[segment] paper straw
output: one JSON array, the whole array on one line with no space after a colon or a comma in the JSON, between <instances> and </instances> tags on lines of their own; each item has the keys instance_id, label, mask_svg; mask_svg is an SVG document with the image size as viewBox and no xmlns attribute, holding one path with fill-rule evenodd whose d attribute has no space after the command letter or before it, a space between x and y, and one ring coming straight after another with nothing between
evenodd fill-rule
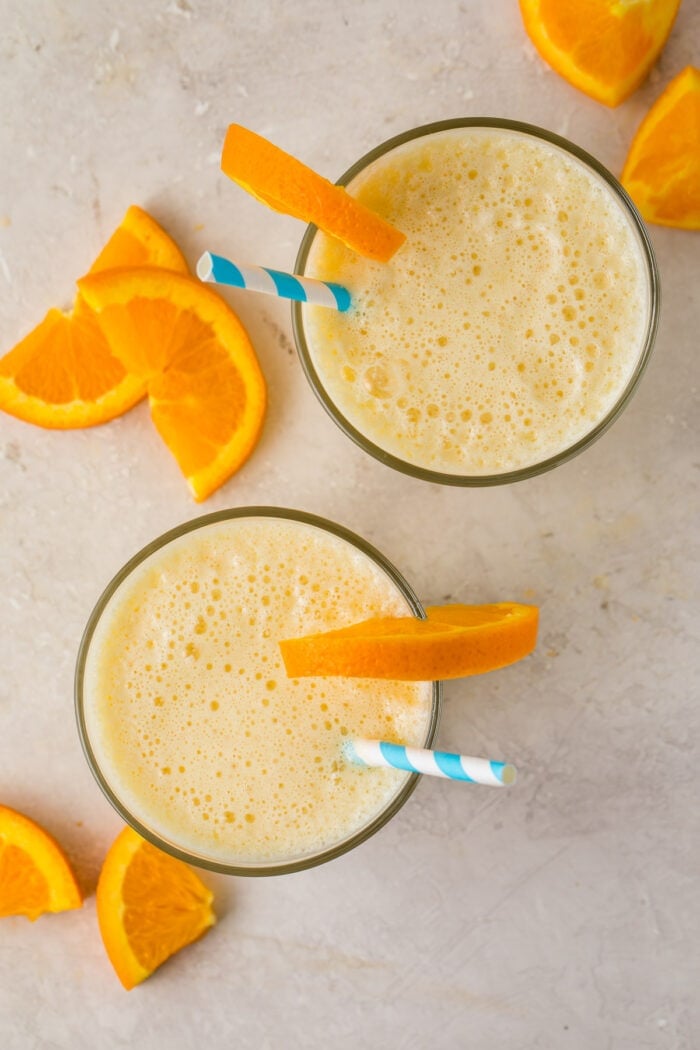
<instances>
[{"instance_id":1,"label":"paper straw","mask_svg":"<svg viewBox=\"0 0 700 1050\"><path fill-rule=\"evenodd\" d=\"M449 779L499 787L513 784L516 778L516 770L511 764L445 752L405 746L372 739L355 739L345 744L344 749L346 756L352 761L372 767L390 767L406 771L442 777Z\"/></svg>"},{"instance_id":2,"label":"paper straw","mask_svg":"<svg viewBox=\"0 0 700 1050\"><path fill-rule=\"evenodd\" d=\"M350 293L342 286L335 283L300 277L264 267L236 263L207 251L197 261L196 272L200 280L264 293L287 299L334 308L342 312L347 311L352 303Z\"/></svg>"}]
</instances>

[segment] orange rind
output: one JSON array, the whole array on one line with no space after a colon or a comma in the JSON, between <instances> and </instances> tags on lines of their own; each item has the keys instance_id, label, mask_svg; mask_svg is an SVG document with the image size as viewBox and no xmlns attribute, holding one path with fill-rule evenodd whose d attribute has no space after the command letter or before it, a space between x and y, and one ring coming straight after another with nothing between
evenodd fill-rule
<instances>
[{"instance_id":1,"label":"orange rind","mask_svg":"<svg viewBox=\"0 0 700 1050\"><path fill-rule=\"evenodd\" d=\"M221 162L222 171L252 195L273 209L317 226L326 233L340 240L351 249L371 259L386 263L404 243L406 237L380 216L357 201L343 188L332 183L266 139L239 125L233 124L228 128L223 147Z\"/></svg>"},{"instance_id":2,"label":"orange rind","mask_svg":"<svg viewBox=\"0 0 700 1050\"><path fill-rule=\"evenodd\" d=\"M341 629L280 641L280 648L287 675L292 678L312 676L339 676L416 681L443 680L483 673L514 663L529 654L537 643L538 607L508 602L476 606L457 604L426 607L426 620L413 617L376 617Z\"/></svg>"}]
</instances>

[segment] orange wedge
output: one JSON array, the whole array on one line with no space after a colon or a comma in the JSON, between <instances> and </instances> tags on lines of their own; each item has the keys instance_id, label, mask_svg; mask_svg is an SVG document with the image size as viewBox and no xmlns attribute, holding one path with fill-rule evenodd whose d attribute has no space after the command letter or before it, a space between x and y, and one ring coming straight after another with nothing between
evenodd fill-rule
<instances>
[{"instance_id":1,"label":"orange wedge","mask_svg":"<svg viewBox=\"0 0 700 1050\"><path fill-rule=\"evenodd\" d=\"M646 220L653 223L687 229L700 229L700 69L689 66L674 78L646 115L634 138L620 180Z\"/></svg>"},{"instance_id":2,"label":"orange wedge","mask_svg":"<svg viewBox=\"0 0 700 1050\"><path fill-rule=\"evenodd\" d=\"M113 353L130 375L141 377L147 390L153 422L181 469L196 500L204 500L243 464L258 440L264 416L266 397L265 384L253 347L237 316L219 295L200 282L164 269L137 268L105 271L79 280L79 290L97 316Z\"/></svg>"},{"instance_id":3,"label":"orange wedge","mask_svg":"<svg viewBox=\"0 0 700 1050\"><path fill-rule=\"evenodd\" d=\"M27 422L49 428L84 427L104 423L128 410L145 395L143 378L128 374L122 363L114 357L96 316L79 295L69 315L54 307L34 329L0 360L0 409ZM115 266L149 265L187 272L186 262L174 242L146 212L133 205L93 264L91 273Z\"/></svg>"},{"instance_id":4,"label":"orange wedge","mask_svg":"<svg viewBox=\"0 0 700 1050\"><path fill-rule=\"evenodd\" d=\"M123 986L129 990L147 978L172 955L202 936L216 921L211 907L213 895L187 865L156 848L127 826L118 836L108 851L99 877L96 896L98 922L106 952Z\"/></svg>"},{"instance_id":5,"label":"orange wedge","mask_svg":"<svg viewBox=\"0 0 700 1050\"><path fill-rule=\"evenodd\" d=\"M68 861L61 848L51 835L29 818L7 807L0 805L0 916L24 915L33 921L42 913L63 911L82 907L82 895Z\"/></svg>"},{"instance_id":6,"label":"orange wedge","mask_svg":"<svg viewBox=\"0 0 700 1050\"><path fill-rule=\"evenodd\" d=\"M224 173L258 199L273 209L315 225L340 240L353 250L372 259L387 262L405 241L405 236L377 214L358 202L343 188L335 185L259 135L239 125L233 124L228 127L222 152L221 167Z\"/></svg>"},{"instance_id":7,"label":"orange wedge","mask_svg":"<svg viewBox=\"0 0 700 1050\"><path fill-rule=\"evenodd\" d=\"M487 672L518 661L535 649L539 610L533 606L505 602L496 604L473 606L458 604L426 608L427 620L411 617L376 617L342 629L280 641L280 647L287 674L293 678L312 676L341 676L401 680L443 680Z\"/></svg>"},{"instance_id":8,"label":"orange wedge","mask_svg":"<svg viewBox=\"0 0 700 1050\"><path fill-rule=\"evenodd\" d=\"M663 47L670 32L680 5L680 0L520 0L521 12L526 31L543 59L568 82L594 99L612 107L616 106L631 94L644 80Z\"/></svg>"}]
</instances>

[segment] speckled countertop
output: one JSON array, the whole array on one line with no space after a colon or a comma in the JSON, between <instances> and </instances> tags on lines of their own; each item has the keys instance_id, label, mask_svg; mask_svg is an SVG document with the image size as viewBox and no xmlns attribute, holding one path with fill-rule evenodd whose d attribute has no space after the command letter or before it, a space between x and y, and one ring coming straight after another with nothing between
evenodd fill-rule
<instances>
[{"instance_id":1,"label":"speckled countertop","mask_svg":"<svg viewBox=\"0 0 700 1050\"><path fill-rule=\"evenodd\" d=\"M262 441L243 471L198 509L141 407L112 424L91 430L51 434L0 415L0 800L40 818L65 844L89 897L83 910L38 920L3 919L0 937L0 1044L3 1050L220 1047L469 1048L494 1044L505 1050L695 1050L700 1044L698 1004L698 520L700 484L698 437L699 236L657 227L650 230L663 280L663 314L655 355L636 398L612 430L584 455L548 475L515 486L471 491L437 487L395 473L359 451L329 420L307 385L292 346L289 307L265 297L229 295L251 334L269 383L270 410ZM424 780L396 820L361 848L319 869L265 881L210 877L221 921L213 932L132 993L124 993L102 951L92 896L102 856L121 824L93 782L80 750L72 710L72 668L83 625L101 588L127 557L158 533L205 510L256 503L287 505L329 516L370 539L399 567L423 598L485 601L508 597L540 603L542 626L537 654L512 669L448 685L439 745L484 754L501 752L520 768L517 787L498 793ZM85 270L130 203L142 204L173 233L191 264L207 246L283 269L292 266L302 226L262 207L222 177L217 162L225 128L233 120L257 129L332 179L375 143L416 124L459 115L511 116L567 135L619 173L630 139L647 108L677 71L699 58L700 4L686 0L664 54L646 85L615 111L586 99L545 67L525 38L516 3L283 0L3 0L0 34L0 350L7 350L53 305L71 302L73 278Z\"/></svg>"}]
</instances>

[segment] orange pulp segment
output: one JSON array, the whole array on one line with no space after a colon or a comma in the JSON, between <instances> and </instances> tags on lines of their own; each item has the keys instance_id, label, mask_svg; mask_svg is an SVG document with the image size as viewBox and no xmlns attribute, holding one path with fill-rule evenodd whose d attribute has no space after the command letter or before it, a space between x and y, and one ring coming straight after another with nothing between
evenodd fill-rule
<instances>
[{"instance_id":1,"label":"orange pulp segment","mask_svg":"<svg viewBox=\"0 0 700 1050\"><path fill-rule=\"evenodd\" d=\"M663 47L671 31L681 0L543 0L520 0L521 12L526 31L543 59L568 82L594 99L613 108L631 94L644 80Z\"/></svg>"},{"instance_id":2,"label":"orange pulp segment","mask_svg":"<svg viewBox=\"0 0 700 1050\"><path fill-rule=\"evenodd\" d=\"M24 915L33 921L42 913L63 911L82 907L82 895L65 854L53 837L31 819L8 807L0 805L0 916Z\"/></svg>"},{"instance_id":3,"label":"orange pulp segment","mask_svg":"<svg viewBox=\"0 0 700 1050\"><path fill-rule=\"evenodd\" d=\"M142 377L131 375L114 355L94 313L78 294L70 314L53 307L38 325L0 360L0 409L24 421L45 427L64 429L102 424L127 411L145 395L145 385ZM187 272L186 262L174 242L146 212L132 205L91 267L90 274L113 266L149 265Z\"/></svg>"},{"instance_id":4,"label":"orange pulp segment","mask_svg":"<svg viewBox=\"0 0 700 1050\"><path fill-rule=\"evenodd\" d=\"M271 208L315 225L328 234L337 238L353 250L369 258L384 262L388 261L405 241L405 236L377 214L355 200L345 189L334 184L264 138L239 125L233 124L228 127L222 152L221 167L226 175Z\"/></svg>"},{"instance_id":5,"label":"orange pulp segment","mask_svg":"<svg viewBox=\"0 0 700 1050\"><path fill-rule=\"evenodd\" d=\"M700 69L688 66L674 78L646 115L634 138L621 175L621 182L637 205L643 217L649 222L688 229L700 229Z\"/></svg>"},{"instance_id":6,"label":"orange pulp segment","mask_svg":"<svg viewBox=\"0 0 700 1050\"><path fill-rule=\"evenodd\" d=\"M460 604L426 607L426 620L410 617L375 617L345 628L281 641L280 647L287 674L293 678L312 676L341 676L401 680L443 680L487 672L519 660L535 649L539 610L534 606L503 602L494 604L472 606Z\"/></svg>"},{"instance_id":7,"label":"orange pulp segment","mask_svg":"<svg viewBox=\"0 0 700 1050\"><path fill-rule=\"evenodd\" d=\"M253 347L237 316L221 297L199 281L164 269L130 268L89 275L78 282L80 292L97 315L113 353L130 375L141 377L147 390L153 423L183 472L194 498L201 501L231 476L249 456L259 437L265 411L266 387Z\"/></svg>"},{"instance_id":8,"label":"orange pulp segment","mask_svg":"<svg viewBox=\"0 0 700 1050\"><path fill-rule=\"evenodd\" d=\"M148 977L169 957L204 934L216 921L212 908L213 895L187 865L150 844L127 826L110 847L101 870L96 893L97 913L100 931L107 954L123 986L129 990Z\"/></svg>"},{"instance_id":9,"label":"orange pulp segment","mask_svg":"<svg viewBox=\"0 0 700 1050\"><path fill-rule=\"evenodd\" d=\"M185 258L176 244L152 217L140 207L132 205L92 265L89 272L93 273L120 267L151 266L187 273L188 267Z\"/></svg>"}]
</instances>

